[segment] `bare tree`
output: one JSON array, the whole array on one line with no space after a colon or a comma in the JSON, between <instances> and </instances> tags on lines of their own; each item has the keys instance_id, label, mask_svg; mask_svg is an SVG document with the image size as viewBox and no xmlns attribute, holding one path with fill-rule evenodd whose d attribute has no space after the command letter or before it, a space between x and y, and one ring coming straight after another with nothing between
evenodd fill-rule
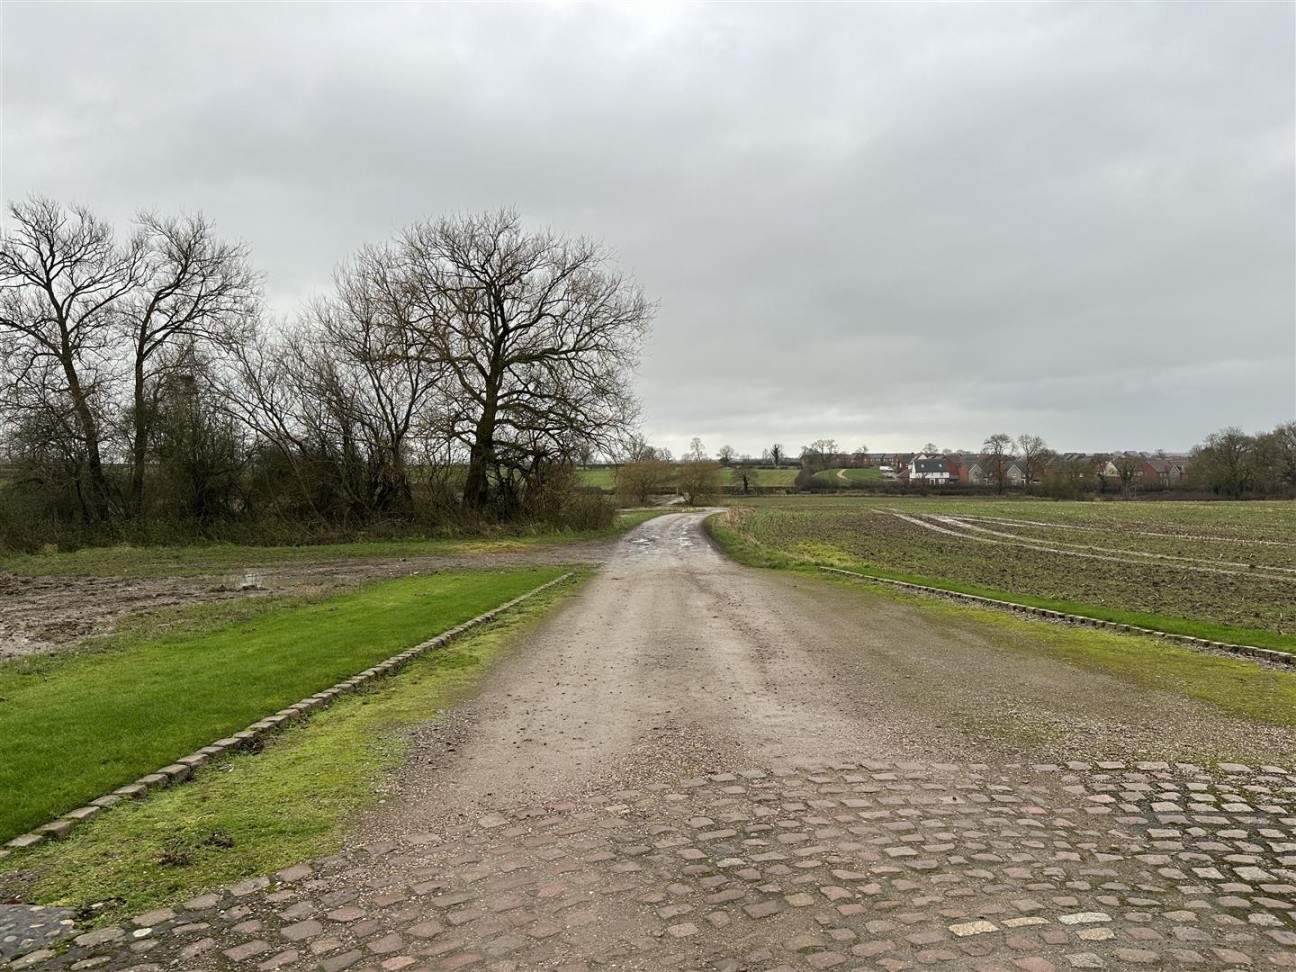
<instances>
[{"instance_id":1,"label":"bare tree","mask_svg":"<svg viewBox=\"0 0 1296 972\"><path fill-rule=\"evenodd\" d=\"M708 459L704 444L700 438L695 436L691 439L689 450L686 456L686 461L693 462L702 462Z\"/></svg>"},{"instance_id":2,"label":"bare tree","mask_svg":"<svg viewBox=\"0 0 1296 972\"><path fill-rule=\"evenodd\" d=\"M659 450L650 444L640 431L626 431L609 450L615 463L631 463L658 456Z\"/></svg>"},{"instance_id":3,"label":"bare tree","mask_svg":"<svg viewBox=\"0 0 1296 972\"><path fill-rule=\"evenodd\" d=\"M729 445L724 445L718 450L717 457L722 466L730 466L737 454L735 449Z\"/></svg>"},{"instance_id":4,"label":"bare tree","mask_svg":"<svg viewBox=\"0 0 1296 972\"><path fill-rule=\"evenodd\" d=\"M775 468L780 467L782 462L786 455L783 444L776 442L768 448L768 456Z\"/></svg>"},{"instance_id":5,"label":"bare tree","mask_svg":"<svg viewBox=\"0 0 1296 972\"><path fill-rule=\"evenodd\" d=\"M982 448L982 465L987 479L994 483L997 492L1003 493L1007 483L1008 467L1012 458L1008 450L1012 443L1011 437L1003 433L996 433L986 438Z\"/></svg>"},{"instance_id":6,"label":"bare tree","mask_svg":"<svg viewBox=\"0 0 1296 972\"><path fill-rule=\"evenodd\" d=\"M803 469L812 474L830 468L836 460L838 449L836 441L831 439L819 439L802 448L801 459Z\"/></svg>"},{"instance_id":7,"label":"bare tree","mask_svg":"<svg viewBox=\"0 0 1296 972\"><path fill-rule=\"evenodd\" d=\"M405 286L396 258L389 248L365 248L335 273L336 296L330 301L316 304L312 314L324 353L345 368L345 385L352 390L350 409L363 438L367 469L366 506L375 513L402 513L413 496L407 468L413 439L442 438L448 433L445 424L431 406L437 384L449 371L442 363L424 361L418 353L418 338L411 326L414 309L409 290Z\"/></svg>"},{"instance_id":8,"label":"bare tree","mask_svg":"<svg viewBox=\"0 0 1296 972\"><path fill-rule=\"evenodd\" d=\"M118 433L125 444L125 511L142 512L145 474L162 395L175 406L177 385L167 382L167 367L189 367L195 360L196 343L231 334L249 320L257 301L256 278L248 266L246 248L216 240L210 223L201 216L172 219L145 213L137 218L137 231L124 242L84 207L64 207L48 199L35 198L9 207L16 227L0 247L0 330L9 336L5 361L11 381L9 404L22 410L49 409L72 417L84 469L83 497L86 519L102 520L112 512L118 494L105 472L105 451Z\"/></svg>"},{"instance_id":9,"label":"bare tree","mask_svg":"<svg viewBox=\"0 0 1296 972\"><path fill-rule=\"evenodd\" d=\"M1054 455L1043 438L1037 435L1023 434L1017 438L1016 443L1022 459L1026 478L1025 483L1026 487L1042 480L1045 468Z\"/></svg>"},{"instance_id":10,"label":"bare tree","mask_svg":"<svg viewBox=\"0 0 1296 972\"><path fill-rule=\"evenodd\" d=\"M699 505L720 491L721 465L704 457L691 459L681 464L676 471L676 484L679 491L685 498L686 503L690 505Z\"/></svg>"},{"instance_id":11,"label":"bare tree","mask_svg":"<svg viewBox=\"0 0 1296 972\"><path fill-rule=\"evenodd\" d=\"M165 383L167 361L186 361L185 357L164 354L178 342L209 342L224 346L244 339L258 308L258 278L249 265L247 245L224 242L215 236L213 224L201 215L165 219L148 212L137 217L140 231L135 240L140 252L137 282L119 306L122 323L130 336L132 391L129 427L129 478L126 506L135 515L143 509L145 473L157 406L157 397Z\"/></svg>"},{"instance_id":12,"label":"bare tree","mask_svg":"<svg viewBox=\"0 0 1296 972\"><path fill-rule=\"evenodd\" d=\"M447 370L438 401L451 435L469 454L463 501L468 510L485 510L506 497L505 483L546 463L563 461L580 441L609 447L632 421L636 408L627 382L653 309L637 285L614 270L607 252L590 241L524 231L516 211L503 210L416 224L403 234L397 246L405 285L415 307L410 324L420 343L420 356Z\"/></svg>"},{"instance_id":13,"label":"bare tree","mask_svg":"<svg viewBox=\"0 0 1296 972\"><path fill-rule=\"evenodd\" d=\"M84 469L84 481L77 484L85 519L104 520L111 514L114 496L104 469L104 427L113 368L113 353L122 301L136 288L144 266L144 242L138 237L119 245L111 228L80 205L66 209L52 200L35 197L8 207L15 227L0 240L0 332L6 344L4 362L8 373L6 405L23 413L42 411L64 414L67 430L75 436Z\"/></svg>"},{"instance_id":14,"label":"bare tree","mask_svg":"<svg viewBox=\"0 0 1296 972\"><path fill-rule=\"evenodd\" d=\"M668 486L674 474L674 468L668 463L651 455L625 464L617 470L615 479L617 492L623 500L646 504L652 495Z\"/></svg>"}]
</instances>

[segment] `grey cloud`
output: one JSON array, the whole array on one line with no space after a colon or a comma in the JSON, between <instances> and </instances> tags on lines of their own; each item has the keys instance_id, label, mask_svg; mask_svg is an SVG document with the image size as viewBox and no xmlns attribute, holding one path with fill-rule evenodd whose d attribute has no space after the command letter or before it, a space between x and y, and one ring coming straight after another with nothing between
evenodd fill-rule
<instances>
[{"instance_id":1,"label":"grey cloud","mask_svg":"<svg viewBox=\"0 0 1296 972\"><path fill-rule=\"evenodd\" d=\"M977 444L989 431L1039 431L1060 448L1183 448L1225 423L1264 427L1296 415L1295 8L1260 4L952 4L611 6L300 4L9 4L4 13L4 195L41 192L84 201L120 221L138 206L202 209L253 245L279 308L327 287L332 266L349 251L425 214L516 203L533 222L603 238L662 304L640 380L648 434L679 450L694 435L754 452L775 439L794 446L824 435L880 448Z\"/></svg>"}]
</instances>

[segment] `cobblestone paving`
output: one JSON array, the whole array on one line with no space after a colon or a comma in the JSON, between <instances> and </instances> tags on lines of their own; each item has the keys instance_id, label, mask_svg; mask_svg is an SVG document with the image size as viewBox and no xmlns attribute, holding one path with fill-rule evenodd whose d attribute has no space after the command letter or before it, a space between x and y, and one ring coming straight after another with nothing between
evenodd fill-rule
<instances>
[{"instance_id":1,"label":"cobblestone paving","mask_svg":"<svg viewBox=\"0 0 1296 972\"><path fill-rule=\"evenodd\" d=\"M873 763L718 773L563 803L499 810L460 827L348 852L80 936L65 949L32 951L7 968L385 970L525 969L894 970L924 968L1041 972L1094 968L1296 968L1296 774L1291 768L1107 763L1001 767Z\"/></svg>"},{"instance_id":2,"label":"cobblestone paving","mask_svg":"<svg viewBox=\"0 0 1296 972\"><path fill-rule=\"evenodd\" d=\"M32 951L52 941L67 937L72 926L72 913L69 909L16 904L0 905L0 961Z\"/></svg>"}]
</instances>

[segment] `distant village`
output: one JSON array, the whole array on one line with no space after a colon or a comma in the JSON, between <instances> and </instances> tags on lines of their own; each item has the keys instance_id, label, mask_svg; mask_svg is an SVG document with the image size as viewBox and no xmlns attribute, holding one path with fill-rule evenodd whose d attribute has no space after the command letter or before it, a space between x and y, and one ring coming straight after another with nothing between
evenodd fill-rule
<instances>
[{"instance_id":1,"label":"distant village","mask_svg":"<svg viewBox=\"0 0 1296 972\"><path fill-rule=\"evenodd\" d=\"M842 467L876 468L881 480L904 485L957 486L999 486L1016 489L1053 480L1097 483L1103 481L1118 489L1134 485L1142 489L1174 489L1185 483L1193 457L1160 453L1126 452L1110 454L1062 453L1028 457L1008 455L997 457L974 453L919 453L866 453L840 457Z\"/></svg>"},{"instance_id":2,"label":"distant village","mask_svg":"<svg viewBox=\"0 0 1296 972\"><path fill-rule=\"evenodd\" d=\"M759 458L724 445L712 456L696 436L684 456L675 458L668 449L652 446L640 434L631 438L614 462L601 463L603 480L586 479L587 486L642 499L687 481L702 491L744 494L839 491L1005 493L1015 490L1061 499L1108 495L1128 498L1138 494L1158 494L1162 498L1296 498L1296 421L1289 421L1250 435L1234 425L1209 434L1188 453L1121 451L1106 453L1057 452L1039 435L1023 434L1015 438L999 432L986 438L980 451L941 450L931 442L917 452L875 452L862 445L853 450L842 450L835 439L818 439L791 455L781 442L770 445ZM582 464L590 477L591 463Z\"/></svg>"}]
</instances>

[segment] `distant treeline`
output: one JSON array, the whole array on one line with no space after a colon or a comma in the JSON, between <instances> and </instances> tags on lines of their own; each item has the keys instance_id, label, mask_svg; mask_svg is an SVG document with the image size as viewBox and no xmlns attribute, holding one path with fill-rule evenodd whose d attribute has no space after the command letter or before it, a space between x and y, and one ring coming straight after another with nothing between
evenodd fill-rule
<instances>
[{"instance_id":1,"label":"distant treeline","mask_svg":"<svg viewBox=\"0 0 1296 972\"><path fill-rule=\"evenodd\" d=\"M487 524L539 522L561 526L595 526L611 520L607 503L576 488L575 461L628 435L636 410L628 381L653 308L594 242L525 231L516 212L503 211L416 223L389 243L364 247L336 271L333 294L302 307L292 321L269 321L246 246L221 240L206 218L142 215L124 239L87 209L34 198L9 206L12 228L0 241L0 550L114 541L153 542L205 537L292 542L386 532L473 530Z\"/></svg>"},{"instance_id":2,"label":"distant treeline","mask_svg":"<svg viewBox=\"0 0 1296 972\"><path fill-rule=\"evenodd\" d=\"M1296 420L1251 436L1232 426L1210 435L1187 456L1125 452L1093 454L1055 453L1039 435L989 435L979 453L943 451L930 443L919 453L871 453L862 446L850 453L839 451L835 440L819 440L802 448L798 458L790 458L778 442L756 460L724 445L713 461L696 437L686 457L677 465L668 450L655 448L638 438L627 462L616 467L612 483L624 499L641 501L652 495L676 490L687 495L854 492L885 495L984 495L1010 492L1063 499L1148 496L1187 498L1296 498L1296 424ZM879 471L873 476L831 475L861 469ZM771 484L770 470L782 481ZM678 485L686 479L691 489ZM783 478L792 469L795 478Z\"/></svg>"}]
</instances>

